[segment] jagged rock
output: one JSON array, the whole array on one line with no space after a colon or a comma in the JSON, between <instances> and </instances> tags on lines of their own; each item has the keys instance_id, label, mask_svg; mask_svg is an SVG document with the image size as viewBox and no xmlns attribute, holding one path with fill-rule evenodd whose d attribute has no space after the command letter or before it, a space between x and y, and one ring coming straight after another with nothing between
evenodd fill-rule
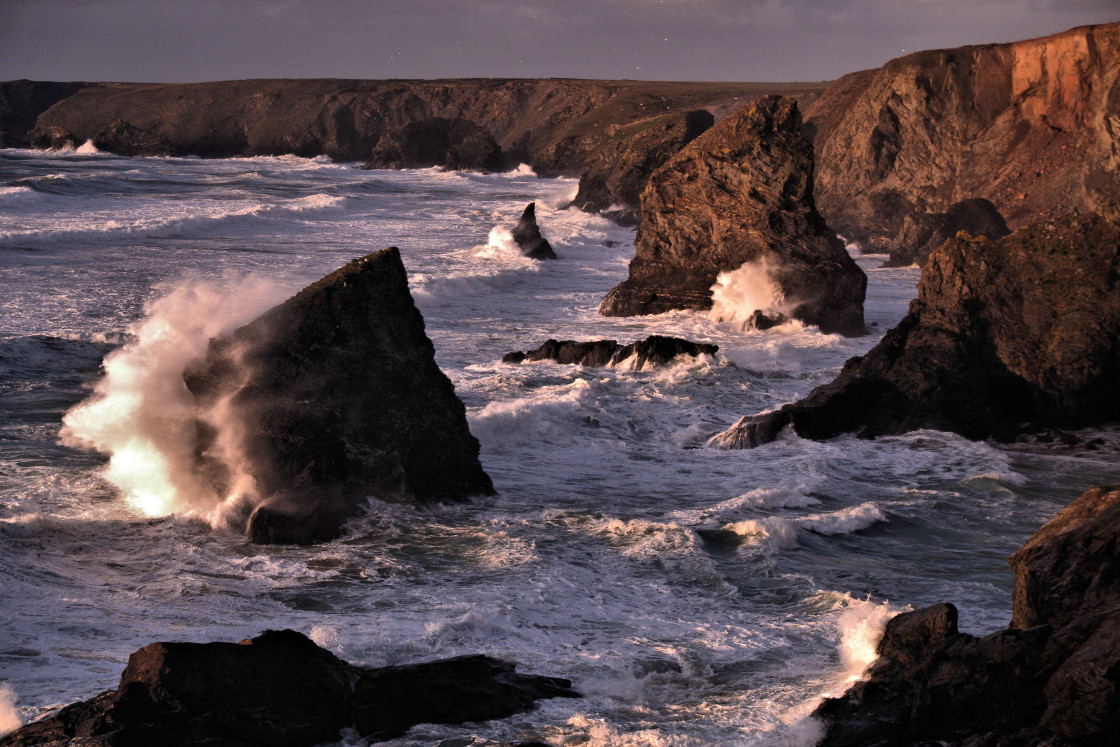
<instances>
[{"instance_id":1,"label":"jagged rock","mask_svg":"<svg viewBox=\"0 0 1120 747\"><path fill-rule=\"evenodd\" d=\"M779 312L769 312L762 310L755 310L747 320L742 324L742 330L753 329L763 331L787 323L789 320L785 315Z\"/></svg>"},{"instance_id":2,"label":"jagged rock","mask_svg":"<svg viewBox=\"0 0 1120 747\"><path fill-rule=\"evenodd\" d=\"M436 117L410 122L390 130L381 136L368 161L362 167L366 169L396 169L444 166L451 169L468 170L501 171L504 166L504 155L492 136L476 123L470 120Z\"/></svg>"},{"instance_id":3,"label":"jagged rock","mask_svg":"<svg viewBox=\"0 0 1120 747\"><path fill-rule=\"evenodd\" d=\"M817 153L817 203L831 226L866 249L887 252L907 217L940 212L963 198L979 195L991 200L1012 229L1079 210L1120 218L1120 129L1113 123L1120 93L1120 68L1111 62L1120 55L1120 22L1077 28L1041 39L919 52L893 60L878 69L839 78L806 112Z\"/></svg>"},{"instance_id":4,"label":"jagged rock","mask_svg":"<svg viewBox=\"0 0 1120 747\"><path fill-rule=\"evenodd\" d=\"M623 346L612 340L604 340L584 342L548 340L537 349L527 352L510 352L503 357L502 363L517 363L550 360L562 364L573 364L596 367L613 366L625 363L638 370L669 365L679 356L713 355L719 350L717 345L696 343L678 338L653 335L643 340Z\"/></svg>"},{"instance_id":5,"label":"jagged rock","mask_svg":"<svg viewBox=\"0 0 1120 747\"><path fill-rule=\"evenodd\" d=\"M850 747L892 744L988 745L995 747L1042 744L1058 746L1113 744L1120 727L1120 556L1120 486L1091 488L1039 531L1009 560L1016 576L1012 626L980 639L957 631L957 609L946 603L894 617L888 624L875 661L860 681L839 698L825 699L813 714L825 722L827 733L821 747Z\"/></svg>"},{"instance_id":6,"label":"jagged rock","mask_svg":"<svg viewBox=\"0 0 1120 747\"><path fill-rule=\"evenodd\" d=\"M745 418L713 440L713 445L740 449L769 442L788 424L804 438L824 439L852 431L865 438L926 428L952 431L973 439L995 436L1002 439L1037 426L1077 427L1120 419L1120 334L1120 226L1097 216L1071 216L1030 226L997 241L958 235L934 251L923 271L916 300L912 302L907 316L866 355L849 360L836 380L813 390L806 398L770 413Z\"/></svg>"},{"instance_id":7,"label":"jagged rock","mask_svg":"<svg viewBox=\"0 0 1120 747\"><path fill-rule=\"evenodd\" d=\"M800 133L801 120L795 100L769 95L733 113L686 146L652 175L642 197L642 221L636 236L636 255L629 267L629 277L602 300L599 312L610 317L661 313L674 309L709 309L712 304L712 287L720 273L736 270L748 263L766 263L770 277L792 308L789 315L830 332L861 334L865 331L862 306L867 279L816 210L813 198L813 148Z\"/></svg>"},{"instance_id":8,"label":"jagged rock","mask_svg":"<svg viewBox=\"0 0 1120 747\"><path fill-rule=\"evenodd\" d=\"M893 241L886 266L908 266L912 264L924 265L932 251L962 230L973 237L984 237L990 239L999 239L1010 233L1005 221L990 201L980 198L972 198L952 204L944 213L915 214L906 216L900 231Z\"/></svg>"},{"instance_id":9,"label":"jagged rock","mask_svg":"<svg viewBox=\"0 0 1120 747\"><path fill-rule=\"evenodd\" d=\"M172 155L173 149L170 142L163 136L144 131L130 124L118 119L98 132L93 139L94 146L101 150L127 156L145 155L166 156Z\"/></svg>"},{"instance_id":10,"label":"jagged rock","mask_svg":"<svg viewBox=\"0 0 1120 747\"><path fill-rule=\"evenodd\" d=\"M535 201L527 205L512 232L513 239L523 255L537 260L552 259L558 258L548 241L543 238L536 220L535 211Z\"/></svg>"},{"instance_id":11,"label":"jagged rock","mask_svg":"<svg viewBox=\"0 0 1120 747\"><path fill-rule=\"evenodd\" d=\"M410 295L399 250L392 248L357 259L236 331L211 341L205 359L197 362L184 377L200 411L199 466L221 497L236 489L245 491L248 507L254 507L245 524L252 541L271 543L310 543L339 535L343 523L361 510L370 495L384 500L420 503L466 500L470 495L493 493L492 483L478 462L479 442L469 433L464 408L447 377L436 367L433 346L425 334L423 320ZM210 413L219 402L223 409L224 449L214 448L219 436Z\"/></svg>"},{"instance_id":12,"label":"jagged rock","mask_svg":"<svg viewBox=\"0 0 1120 747\"><path fill-rule=\"evenodd\" d=\"M341 728L355 727L361 736L377 740L396 738L418 723L460 723L500 718L532 709L537 699L578 696L566 679L517 674L513 664L483 656L468 656L413 665L366 669L344 662L297 631L269 631L239 643L153 643L131 654L117 691L107 691L90 700L68 706L54 716L26 726L0 740L2 747L23 747L74 744L102 747L223 745L229 747L304 747L338 740Z\"/></svg>"},{"instance_id":13,"label":"jagged rock","mask_svg":"<svg viewBox=\"0 0 1120 747\"><path fill-rule=\"evenodd\" d=\"M623 225L636 225L641 217L640 198L651 174L682 148L714 125L714 116L706 110L693 110L663 116L621 128L589 154L580 172L579 189L572 203L584 212L612 211L606 215Z\"/></svg>"}]
</instances>

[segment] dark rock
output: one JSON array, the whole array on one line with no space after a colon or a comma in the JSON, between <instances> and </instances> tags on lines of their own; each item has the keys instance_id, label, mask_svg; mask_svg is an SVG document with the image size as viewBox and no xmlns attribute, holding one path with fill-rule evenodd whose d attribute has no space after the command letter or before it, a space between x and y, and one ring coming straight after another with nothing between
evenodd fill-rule
<instances>
[{"instance_id":1,"label":"dark rock","mask_svg":"<svg viewBox=\"0 0 1120 747\"><path fill-rule=\"evenodd\" d=\"M590 153L580 172L579 188L572 204L586 212L602 212L619 205L621 209L607 214L622 225L637 225L641 216L640 198L651 174L682 148L712 126L716 120L707 110L693 110L663 116L621 128Z\"/></svg>"},{"instance_id":2,"label":"dark rock","mask_svg":"<svg viewBox=\"0 0 1120 747\"><path fill-rule=\"evenodd\" d=\"M878 69L839 78L806 112L817 153L817 204L831 227L869 250L887 252L907 219L942 212L966 196L980 195L990 200L1012 228L1078 211L1095 212L1111 218L1120 217L1120 130L1111 123L1120 93L1116 66L1109 62L1120 55L1120 22L1077 28L1041 39L919 52L895 59Z\"/></svg>"},{"instance_id":3,"label":"dark rock","mask_svg":"<svg viewBox=\"0 0 1120 747\"><path fill-rule=\"evenodd\" d=\"M786 323L790 320L783 314L778 312L769 312L761 310L755 310L742 326L742 330L753 329L763 331Z\"/></svg>"},{"instance_id":4,"label":"dark rock","mask_svg":"<svg viewBox=\"0 0 1120 747\"><path fill-rule=\"evenodd\" d=\"M535 215L535 202L528 204L512 232L513 238L523 255L537 260L552 259L558 258L548 241L542 237Z\"/></svg>"},{"instance_id":5,"label":"dark rock","mask_svg":"<svg viewBox=\"0 0 1120 747\"><path fill-rule=\"evenodd\" d=\"M623 347L613 340L604 340L584 342L548 340L537 349L527 352L510 352L503 357L502 363L518 363L548 360L563 364L574 364L596 367L613 366L626 362L638 370L670 365L678 356L714 355L718 350L718 345L695 343L682 339L655 335Z\"/></svg>"},{"instance_id":6,"label":"dark rock","mask_svg":"<svg viewBox=\"0 0 1120 747\"><path fill-rule=\"evenodd\" d=\"M173 147L166 137L145 131L121 120L117 120L98 132L93 139L94 146L101 150L127 156L145 155L150 156L168 156L174 153Z\"/></svg>"},{"instance_id":7,"label":"dark rock","mask_svg":"<svg viewBox=\"0 0 1120 747\"><path fill-rule=\"evenodd\" d=\"M862 306L867 279L816 210L813 198L813 148L800 133L801 121L795 100L769 95L735 112L686 146L652 175L642 197L642 221L636 236L636 255L630 266L628 279L613 289L601 302L600 313L611 317L661 313L674 309L709 309L712 305L712 287L720 273L734 271L750 262L767 265L769 277L792 307L789 315L829 332L861 335L864 331Z\"/></svg>"},{"instance_id":8,"label":"dark rock","mask_svg":"<svg viewBox=\"0 0 1120 747\"><path fill-rule=\"evenodd\" d=\"M905 318L866 355L849 360L836 380L812 391L806 398L771 413L745 418L712 442L719 447L740 448L770 441L788 424L804 438L825 439L850 431L866 438L924 428L952 431L973 439L989 437L1007 438L1037 426L1078 427L1120 419L1120 391L1113 383L1120 379L1120 226L1096 216L1071 216L1034 225L997 241L958 235L935 250L923 271L918 294Z\"/></svg>"},{"instance_id":9,"label":"dark rock","mask_svg":"<svg viewBox=\"0 0 1120 747\"><path fill-rule=\"evenodd\" d=\"M0 740L4 747L82 743L99 747L139 747L143 745L182 747L198 745L304 747L337 740L342 729L354 725L362 736L378 740L396 737L418 723L459 723L499 718L532 709L536 700L554 697L578 697L568 680L516 674L513 664L478 655L406 666L366 670L343 661L294 630L270 631L239 643L153 643L132 654L116 691L107 691L88 701L68 706L51 718L25 726Z\"/></svg>"},{"instance_id":10,"label":"dark rock","mask_svg":"<svg viewBox=\"0 0 1120 747\"><path fill-rule=\"evenodd\" d=\"M1039 531L1009 560L1016 575L1013 625L981 639L957 632L956 609L945 603L893 618L878 648L879 658L866 671L865 678L840 697L824 700L813 715L825 722L827 733L821 747L843 747L939 743L945 745L1111 745L1120 731L1120 510L1120 486L1090 489Z\"/></svg>"},{"instance_id":11,"label":"dark rock","mask_svg":"<svg viewBox=\"0 0 1120 747\"><path fill-rule=\"evenodd\" d=\"M908 266L912 264L924 265L932 251L961 231L975 238L999 239L1011 233L1002 217L990 201L980 198L973 198L952 204L945 213L934 213L906 216L902 228L892 244L887 266Z\"/></svg>"},{"instance_id":12,"label":"dark rock","mask_svg":"<svg viewBox=\"0 0 1120 747\"><path fill-rule=\"evenodd\" d=\"M501 149L490 134L473 121L435 117L407 123L383 133L363 169L395 169L443 166L451 169L468 170L501 171L505 163Z\"/></svg>"},{"instance_id":13,"label":"dark rock","mask_svg":"<svg viewBox=\"0 0 1120 747\"><path fill-rule=\"evenodd\" d=\"M492 484L478 462L479 445L468 429L464 409L447 377L436 367L433 347L424 332L423 320L413 303L398 249L392 248L353 261L242 328L211 341L207 354L184 377L200 408L199 466L221 497L247 477L253 483L245 498L254 509L245 526L253 541L271 543L309 543L338 536L343 523L361 510L367 497L415 503L466 500L471 494L493 494ZM216 435L204 414L220 400L237 426L226 435L233 440L238 457L211 448Z\"/></svg>"},{"instance_id":14,"label":"dark rock","mask_svg":"<svg viewBox=\"0 0 1120 747\"><path fill-rule=\"evenodd\" d=\"M9 148L28 148L32 143L29 133L34 127L38 116L55 104L89 85L85 83L45 82L22 80L0 82L0 147ZM69 141L67 145L78 144Z\"/></svg>"}]
</instances>

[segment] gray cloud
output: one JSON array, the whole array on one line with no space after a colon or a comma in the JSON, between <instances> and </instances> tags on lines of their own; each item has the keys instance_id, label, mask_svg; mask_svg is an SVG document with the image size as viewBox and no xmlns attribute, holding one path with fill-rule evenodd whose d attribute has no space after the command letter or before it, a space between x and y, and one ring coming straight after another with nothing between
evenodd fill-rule
<instances>
[{"instance_id":1,"label":"gray cloud","mask_svg":"<svg viewBox=\"0 0 1120 747\"><path fill-rule=\"evenodd\" d=\"M904 51L1026 38L1057 32L1076 25L1120 20L1114 0L699 0L365 0L0 0L0 79L192 81L254 77L573 77L717 80L822 80L881 64Z\"/></svg>"}]
</instances>

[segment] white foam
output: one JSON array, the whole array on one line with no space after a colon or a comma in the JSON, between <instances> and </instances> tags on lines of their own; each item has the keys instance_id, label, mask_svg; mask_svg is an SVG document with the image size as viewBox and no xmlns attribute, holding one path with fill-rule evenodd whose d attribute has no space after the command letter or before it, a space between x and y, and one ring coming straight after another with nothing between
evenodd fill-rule
<instances>
[{"instance_id":1,"label":"white foam","mask_svg":"<svg viewBox=\"0 0 1120 747\"><path fill-rule=\"evenodd\" d=\"M8 204L24 202L30 199L35 199L39 194L29 187L23 186L0 186L0 200Z\"/></svg>"},{"instance_id":2,"label":"white foam","mask_svg":"<svg viewBox=\"0 0 1120 747\"><path fill-rule=\"evenodd\" d=\"M0 682L0 738L20 727L24 724L16 707L17 699L15 691L7 682Z\"/></svg>"},{"instance_id":3,"label":"white foam","mask_svg":"<svg viewBox=\"0 0 1120 747\"><path fill-rule=\"evenodd\" d=\"M575 437L574 429L579 428L580 413L590 399L593 387L589 381L579 378L566 385L546 388L526 397L504 401L498 400L489 403L479 411L469 416L470 430L485 447L506 443L519 443L531 440L548 442L557 440L566 441Z\"/></svg>"},{"instance_id":4,"label":"white foam","mask_svg":"<svg viewBox=\"0 0 1120 747\"><path fill-rule=\"evenodd\" d=\"M719 322L745 321L756 311L767 311L787 314L792 307L787 301L776 281L772 277L775 267L767 258L743 264L733 271L720 273L711 288L713 305L709 316Z\"/></svg>"},{"instance_id":5,"label":"white foam","mask_svg":"<svg viewBox=\"0 0 1120 747\"><path fill-rule=\"evenodd\" d=\"M877 657L877 647L883 635L887 622L901 611L891 607L887 601L880 604L853 599L837 618L837 625L841 634L839 649L845 685L860 679L867 668Z\"/></svg>"},{"instance_id":6,"label":"white foam","mask_svg":"<svg viewBox=\"0 0 1120 747\"><path fill-rule=\"evenodd\" d=\"M831 535L851 534L868 528L879 522L887 520L882 512L875 504L868 502L862 504L834 512L811 515L798 520L799 525L818 534Z\"/></svg>"},{"instance_id":7,"label":"white foam","mask_svg":"<svg viewBox=\"0 0 1120 747\"><path fill-rule=\"evenodd\" d=\"M81 146L78 146L74 152L81 155L93 155L102 154L103 152L96 147L91 139L87 139Z\"/></svg>"},{"instance_id":8,"label":"white foam","mask_svg":"<svg viewBox=\"0 0 1120 747\"><path fill-rule=\"evenodd\" d=\"M723 528L749 540L751 544L769 554L796 547L798 543L798 531L797 524L792 520L781 517L768 517L760 519L751 519L727 524Z\"/></svg>"},{"instance_id":9,"label":"white foam","mask_svg":"<svg viewBox=\"0 0 1120 747\"><path fill-rule=\"evenodd\" d=\"M512 175L521 176L536 177L538 176L534 169L529 164L521 163L509 173Z\"/></svg>"}]
</instances>

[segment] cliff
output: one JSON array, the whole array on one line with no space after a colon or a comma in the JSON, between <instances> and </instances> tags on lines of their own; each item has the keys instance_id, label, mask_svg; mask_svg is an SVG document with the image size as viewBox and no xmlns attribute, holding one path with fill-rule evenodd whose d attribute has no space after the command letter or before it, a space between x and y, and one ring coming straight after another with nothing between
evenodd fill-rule
<instances>
[{"instance_id":1,"label":"cliff","mask_svg":"<svg viewBox=\"0 0 1120 747\"><path fill-rule=\"evenodd\" d=\"M1096 216L1070 216L1034 224L997 241L958 235L931 253L907 316L866 355L848 360L837 380L813 390L806 398L769 413L748 417L714 439L714 445L730 448L754 447L772 440L789 424L803 438L824 439L852 431L865 438L926 428L957 432L969 438L1008 437L1026 428L1042 426L1082 426L1120 419L1120 393L1114 383L1120 379L1120 225Z\"/></svg>"},{"instance_id":2,"label":"cliff","mask_svg":"<svg viewBox=\"0 0 1120 747\"><path fill-rule=\"evenodd\" d=\"M885 252L909 215L943 212L954 202L974 197L990 199L1012 229L1077 210L1120 216L1120 89L1120 23L1077 28L1042 39L921 52L895 59L878 69L853 74L837 80L806 112L807 134L813 138L817 156L817 202L830 225L847 238Z\"/></svg>"},{"instance_id":3,"label":"cliff","mask_svg":"<svg viewBox=\"0 0 1120 747\"><path fill-rule=\"evenodd\" d=\"M1120 555L1115 551L1120 537L1120 486L1091 488L1038 531L1009 561L1015 574L1013 621L1008 628L980 638L957 631L957 609L945 603L892 618L879 645L877 658L862 680L838 698L824 700L813 715L825 722L826 735L820 747L870 747L874 745L931 744L1000 747L1045 744L1051 747L1113 745L1120 728Z\"/></svg>"},{"instance_id":4,"label":"cliff","mask_svg":"<svg viewBox=\"0 0 1120 747\"><path fill-rule=\"evenodd\" d=\"M525 161L542 175L577 174L588 152L621 126L671 112L705 108L720 116L743 102L771 92L788 93L807 103L823 90L824 84L694 83L549 79L527 80L462 79L456 80L366 80L310 79L306 80L252 80L183 84L92 83L49 103L51 83L30 83L38 94L21 98L34 101L3 116L13 129L7 138L44 148L92 141L103 150L141 155L197 155L207 157L293 154L307 157L323 154L339 160L366 161L384 134L410 124L439 118L473 123L496 141L510 166Z\"/></svg>"},{"instance_id":5,"label":"cliff","mask_svg":"<svg viewBox=\"0 0 1120 747\"><path fill-rule=\"evenodd\" d=\"M767 96L739 109L687 145L652 175L641 197L642 221L637 231L635 258L630 262L628 278L609 292L600 305L600 313L607 316L629 316L661 313L674 309L707 309L713 307L712 287L723 273L734 273L749 266L760 268L791 316L830 332L862 334L866 278L817 211L813 197L813 148L801 134L801 117L796 102L789 97Z\"/></svg>"}]
</instances>

